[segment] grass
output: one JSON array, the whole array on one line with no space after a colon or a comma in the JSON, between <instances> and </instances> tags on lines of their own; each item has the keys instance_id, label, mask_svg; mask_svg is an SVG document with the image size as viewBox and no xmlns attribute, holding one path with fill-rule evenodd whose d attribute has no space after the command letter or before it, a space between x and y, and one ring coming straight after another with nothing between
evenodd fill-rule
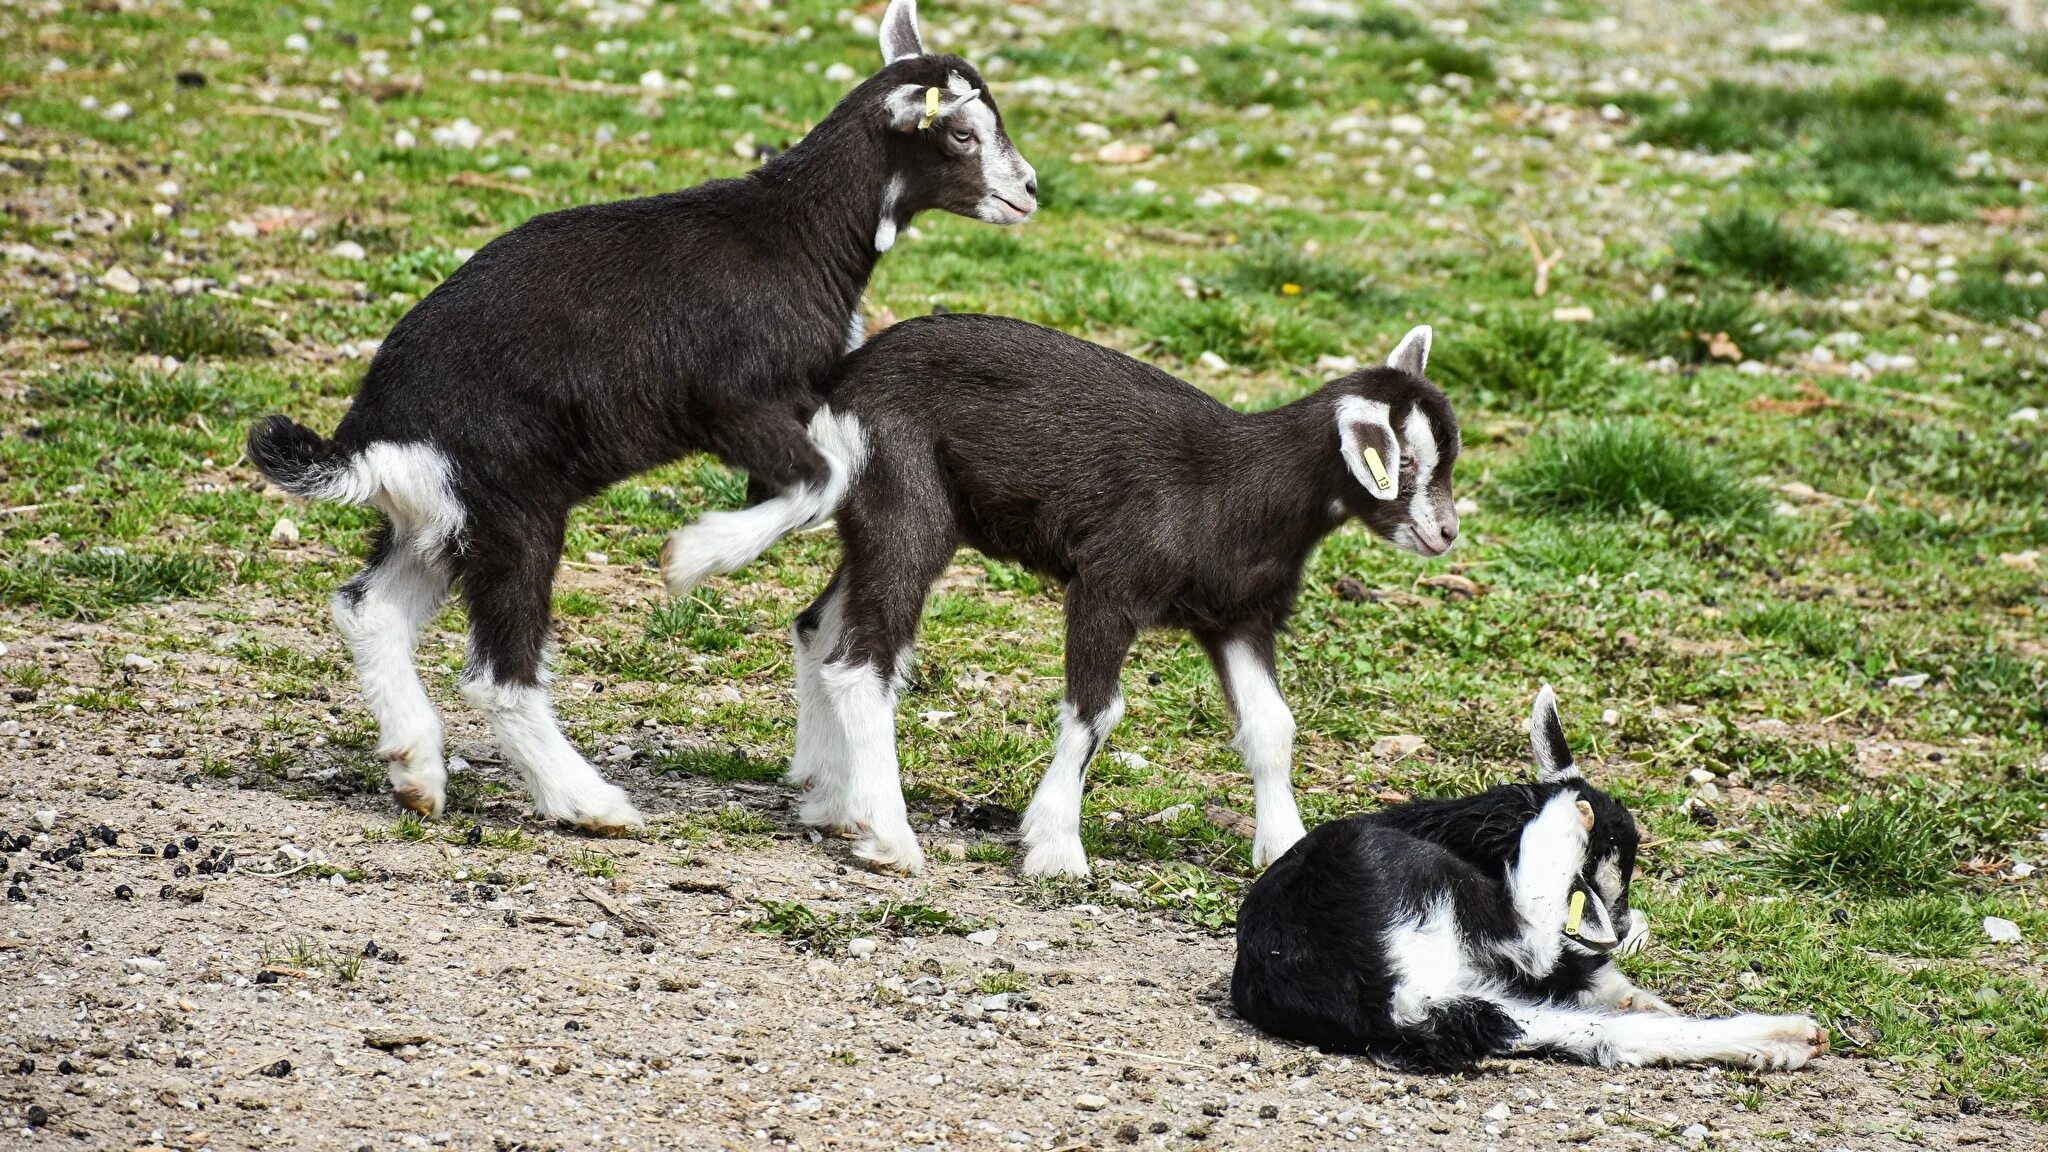
<instances>
[{"instance_id":1,"label":"grass","mask_svg":"<svg viewBox=\"0 0 2048 1152\"><path fill-rule=\"evenodd\" d=\"M2048 54L2001 25L1935 5L1886 4L1887 33L1835 34L1842 5L1788 9L1751 0L1682 6L1668 37L1587 36L1613 3L1198 7L1155 21L1020 20L1001 4L926 5L1001 94L1006 125L1042 177L1043 208L1019 229L925 213L880 263L861 308L877 321L945 309L1016 314L1156 361L1234 408L1261 410L1313 391L1324 354L1375 362L1413 324L1437 326L1433 366L1464 426L1455 496L1472 502L1455 552L1424 562L1348 527L1311 557L1279 673L1300 730L1295 776L1311 824L1408 794L1476 789L1525 774L1527 695L1551 681L1598 777L1634 806L1647 837L1640 894L1655 935L1632 973L1706 1011L1820 1011L1920 1109L1980 1096L1991 1116L2048 1119L2044 981L1981 938L1984 914L2048 939L2040 882L1980 878L1966 864L2042 857L2048 663L2036 634L2048 608L2048 434L2013 414L2048 407L2043 238ZM867 4L649 5L645 20L598 27L609 9L528 5L518 26L450 10L441 34L391 4L333 0L309 34L304 7L51 5L0 26L9 154L0 303L0 689L36 740L62 723L215 731L187 762L205 787L308 789L293 773L334 768L317 802L376 803L385 768L324 604L369 548L373 510L278 502L240 457L247 423L272 410L332 430L364 376L362 350L493 236L539 213L744 174L735 140L781 141L824 116L846 87L827 68L872 69ZM832 533L803 533L675 603L646 575L669 529L745 498L747 477L697 455L615 484L572 514L565 556L610 555L557 590L557 706L579 746L605 748L649 718L670 741L652 768L748 798L686 814L672 835L728 853L809 852L776 807L794 719L786 628L838 561ZM1148 632L1131 654L1123 723L1090 773L1082 826L1098 879L1020 890L1045 906L1121 902L1184 931L1227 933L1251 871L1246 843L1203 818L1205 804L1252 810L1229 712L1198 643ZM929 833L961 802L1027 804L1057 729L1063 637L1058 581L963 550L925 617L897 729L914 824ZM366 835L497 855L551 851L567 876L639 864L520 832L506 772L458 773L454 820L377 819ZM425 631L422 677L437 700L455 702L464 615L455 605ZM885 929L852 904L813 904L815 935L792 908L779 921L817 945ZM691 86L628 95L472 78L473 70L618 85L695 70ZM98 278L116 264L156 281L210 279L235 298L109 292ZM1015 868L1015 835L971 828L963 882ZM1710 830L1679 812L1690 769L1716 771L1727 795ZM107 660L59 665L45 647L119 633ZM1155 154L1138 165L1105 164L1084 121ZM1520 221L1561 256L1537 300ZM382 101L363 90L377 62L425 87ZM1370 756L1375 740L1412 732L1430 747L1396 762ZM492 140L470 151L431 142L457 116ZM1421 582L1452 567L1481 590L1470 599ZM1763 48L1762 29L1807 35L1807 47ZM269 540L280 514L302 529L296 549ZM1872 351L1918 362L1865 378ZM161 658L154 673L119 667L125 651ZM1917 693L1884 686L1909 671L1931 675ZM328 124L236 111L269 104Z\"/></svg>"},{"instance_id":2,"label":"grass","mask_svg":"<svg viewBox=\"0 0 2048 1152\"><path fill-rule=\"evenodd\" d=\"M1824 290L1850 277L1854 265L1846 245L1831 236L1788 225L1779 217L1743 206L1706 217L1695 231L1682 235L1674 245L1681 259L1707 273L1739 276L1762 285L1813 292Z\"/></svg>"},{"instance_id":3,"label":"grass","mask_svg":"<svg viewBox=\"0 0 2048 1152\"><path fill-rule=\"evenodd\" d=\"M868 905L848 911L820 911L800 901L761 900L761 914L748 924L752 930L781 938L799 949L826 954L844 953L846 943L856 938L870 936L922 937L940 935L965 935L980 929L979 922L964 919L928 902L917 900Z\"/></svg>"},{"instance_id":4,"label":"grass","mask_svg":"<svg viewBox=\"0 0 2048 1152\"><path fill-rule=\"evenodd\" d=\"M1844 11L1882 16L1891 20L1942 20L1962 17L1981 18L1986 14L1978 0L1840 0Z\"/></svg>"},{"instance_id":5,"label":"grass","mask_svg":"<svg viewBox=\"0 0 2048 1152\"><path fill-rule=\"evenodd\" d=\"M1774 827L1755 869L1760 877L1774 885L1861 897L1905 897L1953 886L1956 860L1942 820L1924 806L1887 797L1860 797L1837 810L1816 816L1783 816Z\"/></svg>"},{"instance_id":6,"label":"grass","mask_svg":"<svg viewBox=\"0 0 2048 1152\"><path fill-rule=\"evenodd\" d=\"M1731 466L1652 422L1640 419L1599 421L1552 430L1537 438L1520 464L1503 479L1513 503L1530 511L1558 514L1637 515L1649 510L1675 520L1739 521L1758 515L1765 502L1762 492L1742 482Z\"/></svg>"},{"instance_id":7,"label":"grass","mask_svg":"<svg viewBox=\"0 0 2048 1152\"><path fill-rule=\"evenodd\" d=\"M1433 354L1429 375L1457 394L1472 396L1487 406L1574 408L1593 402L1617 385L1621 371L1611 362L1605 348L1576 328L1525 311L1501 311L1481 322L1477 331L1443 340Z\"/></svg>"},{"instance_id":8,"label":"grass","mask_svg":"<svg viewBox=\"0 0 2048 1152\"><path fill-rule=\"evenodd\" d=\"M1683 299L1671 297L1622 309L1602 319L1598 333L1616 346L1647 358L1670 358L1681 363L1698 364L1716 360L1770 359L1782 345L1774 320L1741 296L1720 294Z\"/></svg>"},{"instance_id":9,"label":"grass","mask_svg":"<svg viewBox=\"0 0 2048 1152\"><path fill-rule=\"evenodd\" d=\"M149 353L189 360L205 357L243 357L269 354L269 341L247 316L213 299L191 296L150 299L131 312L103 325L98 339L106 346L128 352Z\"/></svg>"}]
</instances>

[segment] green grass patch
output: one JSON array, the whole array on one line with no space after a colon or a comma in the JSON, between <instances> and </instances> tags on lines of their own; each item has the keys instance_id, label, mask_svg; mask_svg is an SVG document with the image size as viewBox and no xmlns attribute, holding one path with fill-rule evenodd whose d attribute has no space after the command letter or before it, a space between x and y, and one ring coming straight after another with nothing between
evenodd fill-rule
<instances>
[{"instance_id":1,"label":"green grass patch","mask_svg":"<svg viewBox=\"0 0 2048 1152\"><path fill-rule=\"evenodd\" d=\"M1575 408L1601 398L1618 383L1622 370L1612 362L1604 345L1575 328L1526 311L1501 311L1481 321L1477 330L1463 328L1451 339L1439 340L1431 353L1430 376L1455 395L1476 398L1482 406L1530 406L1540 408Z\"/></svg>"},{"instance_id":2,"label":"green grass patch","mask_svg":"<svg viewBox=\"0 0 2048 1152\"><path fill-rule=\"evenodd\" d=\"M752 930L781 938L800 949L825 954L841 954L849 941L859 937L889 935L895 937L949 935L963 936L983 927L978 921L957 916L941 907L918 900L871 905L848 911L820 911L798 900L761 900L761 914L748 924Z\"/></svg>"},{"instance_id":3,"label":"green grass patch","mask_svg":"<svg viewBox=\"0 0 2048 1152\"><path fill-rule=\"evenodd\" d=\"M1786 224L1781 218L1745 206L1707 216L1696 230L1680 236L1674 244L1682 260L1708 273L1736 275L1760 284L1809 292L1822 291L1848 278L1854 267L1847 245L1832 236Z\"/></svg>"},{"instance_id":4,"label":"green grass patch","mask_svg":"<svg viewBox=\"0 0 2048 1152\"><path fill-rule=\"evenodd\" d=\"M1810 816L1783 813L1775 817L1755 869L1761 877L1780 886L1869 898L1914 896L1954 886L1955 851L1945 825L1927 804L1898 797L1863 795L1838 809Z\"/></svg>"},{"instance_id":5,"label":"green grass patch","mask_svg":"<svg viewBox=\"0 0 2048 1152\"><path fill-rule=\"evenodd\" d=\"M1730 295L1707 295L1684 299L1672 297L1627 308L1604 317L1597 331L1616 346L1650 359L1668 357L1681 363L1700 364L1716 359L1769 359L1779 351L1782 341L1774 321L1744 298Z\"/></svg>"},{"instance_id":6,"label":"green grass patch","mask_svg":"<svg viewBox=\"0 0 2048 1152\"><path fill-rule=\"evenodd\" d=\"M85 621L99 620L126 607L166 599L197 599L213 593L222 583L222 572L205 557L176 554L138 554L103 548L48 557L31 556L0 564L0 603L34 608L50 616Z\"/></svg>"},{"instance_id":7,"label":"green grass patch","mask_svg":"<svg viewBox=\"0 0 2048 1152\"><path fill-rule=\"evenodd\" d=\"M1769 502L1762 491L1739 480L1735 469L1666 428L1644 419L1596 421L1550 430L1533 441L1524 459L1503 478L1504 488L1516 506L1533 511L1603 515L1638 515L1650 510L1677 520L1735 521L1759 515Z\"/></svg>"},{"instance_id":8,"label":"green grass patch","mask_svg":"<svg viewBox=\"0 0 2048 1152\"><path fill-rule=\"evenodd\" d=\"M217 300L199 296L152 298L117 320L110 320L101 326L96 342L122 351L173 356L185 361L205 357L243 357L269 354L269 340L248 317Z\"/></svg>"}]
</instances>

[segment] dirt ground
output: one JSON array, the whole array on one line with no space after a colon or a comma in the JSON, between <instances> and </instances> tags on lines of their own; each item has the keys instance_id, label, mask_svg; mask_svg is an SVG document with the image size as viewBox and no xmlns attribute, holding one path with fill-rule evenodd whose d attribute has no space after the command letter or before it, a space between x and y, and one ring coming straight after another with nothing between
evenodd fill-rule
<instances>
[{"instance_id":1,"label":"dirt ground","mask_svg":"<svg viewBox=\"0 0 2048 1152\"><path fill-rule=\"evenodd\" d=\"M789 821L785 789L647 773L644 757L610 766L656 824L739 804L774 823L773 834L593 842L526 823L518 796L488 803L481 822L493 831L525 827L532 841L508 848L395 838L387 799L246 788L201 765L249 762L269 720L291 711L360 715L350 684L335 683L332 701L270 701L203 651L132 661L141 639L98 627L21 622L10 645L79 683L122 684L145 704L117 720L50 700L0 702L9 759L0 824L36 842L6 857L14 898L0 919L0 1094L8 1124L27 1148L760 1147L940 1148L1677 1146L1879 1148L1910 1140L1930 1146L2044 1147L2041 1129L2017 1113L1961 1115L1888 1065L1837 1054L1798 1074L1756 1077L1711 1069L1606 1071L1532 1061L1496 1064L1470 1079L1412 1078L1261 1037L1231 1015L1225 991L1233 944L1145 907L1054 901L1004 865L946 858L973 837L930 815L920 823L935 861L925 878L884 877L853 868L842 844L812 842ZM917 901L995 930L995 937L881 935L869 954L821 956L751 928L766 900L798 900L821 912ZM449 707L450 746L490 777L492 753L475 718ZM319 653L325 636L259 611L246 627ZM361 760L300 736L297 764L313 769ZM92 843L79 871L37 857L82 831ZM219 847L236 858L220 875L174 875ZM640 727L636 745L704 737ZM159 621L172 630L196 620L171 607ZM176 861L135 851L178 841Z\"/></svg>"}]
</instances>

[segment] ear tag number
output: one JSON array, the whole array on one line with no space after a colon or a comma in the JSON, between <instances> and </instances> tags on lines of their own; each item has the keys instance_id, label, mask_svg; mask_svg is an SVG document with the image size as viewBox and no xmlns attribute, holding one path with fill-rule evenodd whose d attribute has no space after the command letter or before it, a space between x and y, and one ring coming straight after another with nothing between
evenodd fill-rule
<instances>
[{"instance_id":1,"label":"ear tag number","mask_svg":"<svg viewBox=\"0 0 2048 1152\"><path fill-rule=\"evenodd\" d=\"M1564 931L1570 935L1578 935L1586 903L1586 893L1581 889L1574 889L1571 894L1569 909Z\"/></svg>"},{"instance_id":2,"label":"ear tag number","mask_svg":"<svg viewBox=\"0 0 2048 1152\"><path fill-rule=\"evenodd\" d=\"M1363 458L1378 488L1384 492L1392 487L1392 482L1385 468L1380 455L1375 448L1368 446L1363 449Z\"/></svg>"},{"instance_id":3,"label":"ear tag number","mask_svg":"<svg viewBox=\"0 0 2048 1152\"><path fill-rule=\"evenodd\" d=\"M929 87L925 95L925 113L918 126L919 132L928 129L935 121L941 107L941 90L936 87Z\"/></svg>"}]
</instances>

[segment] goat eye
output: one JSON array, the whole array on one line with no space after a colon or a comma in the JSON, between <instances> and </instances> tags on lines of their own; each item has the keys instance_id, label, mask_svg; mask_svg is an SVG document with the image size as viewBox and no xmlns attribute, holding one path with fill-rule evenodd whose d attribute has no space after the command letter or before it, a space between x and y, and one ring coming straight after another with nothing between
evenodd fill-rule
<instances>
[{"instance_id":1,"label":"goat eye","mask_svg":"<svg viewBox=\"0 0 2048 1152\"><path fill-rule=\"evenodd\" d=\"M952 132L952 138L957 142L963 144L971 143L974 138L972 131L964 129L957 129Z\"/></svg>"}]
</instances>

